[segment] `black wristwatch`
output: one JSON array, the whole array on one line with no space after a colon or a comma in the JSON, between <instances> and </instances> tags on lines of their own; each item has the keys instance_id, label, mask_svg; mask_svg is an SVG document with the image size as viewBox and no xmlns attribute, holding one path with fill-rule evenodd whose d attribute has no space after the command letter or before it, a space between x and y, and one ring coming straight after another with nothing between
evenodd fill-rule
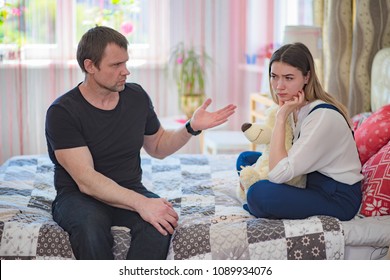
<instances>
[{"instance_id":1,"label":"black wristwatch","mask_svg":"<svg viewBox=\"0 0 390 280\"><path fill-rule=\"evenodd\" d=\"M186 128L188 133L189 133L194 136L199 135L202 131L203 130L194 131L190 124L190 120L188 120L185 125Z\"/></svg>"}]
</instances>

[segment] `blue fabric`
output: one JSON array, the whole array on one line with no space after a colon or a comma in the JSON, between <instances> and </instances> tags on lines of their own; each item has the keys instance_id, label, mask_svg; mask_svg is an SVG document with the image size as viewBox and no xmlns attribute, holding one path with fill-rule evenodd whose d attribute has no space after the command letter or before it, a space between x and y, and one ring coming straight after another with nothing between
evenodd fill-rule
<instances>
[{"instance_id":1,"label":"blue fabric","mask_svg":"<svg viewBox=\"0 0 390 280\"><path fill-rule=\"evenodd\" d=\"M326 103L323 103L319 104L312 108L310 112L309 113L309 114L315 110L321 108L333 109L334 110L340 112L337 107L331 104Z\"/></svg>"},{"instance_id":2,"label":"blue fabric","mask_svg":"<svg viewBox=\"0 0 390 280\"><path fill-rule=\"evenodd\" d=\"M243 151L239 156L236 162L236 170L239 171L243 168L240 167L243 166L253 165L262 154L261 152L251 151Z\"/></svg>"},{"instance_id":3,"label":"blue fabric","mask_svg":"<svg viewBox=\"0 0 390 280\"><path fill-rule=\"evenodd\" d=\"M361 181L353 185L348 185L337 181L318 172L314 172L307 175L307 182L305 190L285 184L279 184L273 183L268 180L263 180L259 181L250 187L247 194L247 203L243 207L253 215L259 218L286 219L302 219L316 215L326 215L335 217L341 220L349 220L353 218L359 209L361 202ZM243 163L253 164L258 158L258 152L246 151L239 155L237 162L238 166L244 165Z\"/></svg>"}]
</instances>

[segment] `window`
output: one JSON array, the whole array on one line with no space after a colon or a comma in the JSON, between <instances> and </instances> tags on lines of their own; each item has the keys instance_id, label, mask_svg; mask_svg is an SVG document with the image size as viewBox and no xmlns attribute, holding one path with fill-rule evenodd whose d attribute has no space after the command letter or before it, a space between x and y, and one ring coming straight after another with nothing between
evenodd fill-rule
<instances>
[{"instance_id":1,"label":"window","mask_svg":"<svg viewBox=\"0 0 390 280\"><path fill-rule=\"evenodd\" d=\"M61 58L74 59L77 43L85 31L96 25L106 25L116 29L128 38L130 45L130 54L132 59L140 59L157 61L166 56L169 46L168 20L169 0L73 0L69 1L57 0L0 0L0 50L7 59L57 59ZM16 57L15 50L22 57ZM164 37L163 40L155 41Z\"/></svg>"},{"instance_id":2,"label":"window","mask_svg":"<svg viewBox=\"0 0 390 280\"><path fill-rule=\"evenodd\" d=\"M247 11L247 23L248 31L247 40L248 52L251 53L259 51L265 56L267 51L271 51L273 50L268 50L269 44L280 45L283 41L284 30L286 25L313 25L313 0L276 0L272 1L264 0L248 0Z\"/></svg>"},{"instance_id":3,"label":"window","mask_svg":"<svg viewBox=\"0 0 390 280\"><path fill-rule=\"evenodd\" d=\"M272 1L264 0L247 0L247 17L246 60L246 64L243 68L256 73L261 73L261 82L259 86L261 92L269 92L269 85L267 72L269 59L274 51L281 45L284 39L285 27L289 25L313 25L313 0L276 0Z\"/></svg>"},{"instance_id":4,"label":"window","mask_svg":"<svg viewBox=\"0 0 390 280\"><path fill-rule=\"evenodd\" d=\"M314 24L313 17L313 0L276 0L274 9L275 11L274 28L274 32L275 42L281 44L283 41L285 26L292 25L306 25L310 26Z\"/></svg>"},{"instance_id":5,"label":"window","mask_svg":"<svg viewBox=\"0 0 390 280\"><path fill-rule=\"evenodd\" d=\"M109 26L118 30L127 37L129 41L144 44L148 41L149 26L147 21L147 17L143 16L148 12L148 4L146 1L134 0L119 0L115 1L105 0L91 0L87 1L83 0L76 0L76 34L77 40L90 28L96 25L104 25Z\"/></svg>"},{"instance_id":6,"label":"window","mask_svg":"<svg viewBox=\"0 0 390 280\"><path fill-rule=\"evenodd\" d=\"M4 44L49 44L55 42L54 33L50 31L55 29L56 6L56 2L48 0L34 1L23 1L11 0L9 1L3 1L0 4L2 16L2 20L3 24L0 23L0 42ZM32 29L33 26L42 26L38 29Z\"/></svg>"}]
</instances>

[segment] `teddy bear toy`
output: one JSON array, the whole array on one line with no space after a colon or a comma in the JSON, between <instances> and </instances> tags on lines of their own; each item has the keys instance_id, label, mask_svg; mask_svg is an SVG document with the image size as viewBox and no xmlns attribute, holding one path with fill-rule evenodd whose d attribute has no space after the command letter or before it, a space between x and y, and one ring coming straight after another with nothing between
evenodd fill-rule
<instances>
[{"instance_id":1,"label":"teddy bear toy","mask_svg":"<svg viewBox=\"0 0 390 280\"><path fill-rule=\"evenodd\" d=\"M245 201L246 199L246 195L248 188L258 181L268 179L269 167L269 145L275 121L276 113L278 109L278 105L274 104L267 109L265 113L266 117L264 123L244 123L241 128L246 138L251 142L259 145L263 144L264 150L263 148L262 154L254 164L243 167L239 173L240 186L237 189L237 195L240 200ZM291 114L286 124L286 130L285 143L287 151L292 147L293 135L292 123L293 122ZM306 182L306 176L302 175L294 178L287 182L286 183L293 186L301 188L305 188Z\"/></svg>"}]
</instances>

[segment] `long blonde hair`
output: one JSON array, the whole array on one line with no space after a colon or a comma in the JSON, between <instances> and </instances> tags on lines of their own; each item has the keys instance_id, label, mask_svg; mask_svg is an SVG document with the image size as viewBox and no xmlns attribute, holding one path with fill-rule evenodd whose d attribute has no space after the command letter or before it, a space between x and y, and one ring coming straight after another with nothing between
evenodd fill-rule
<instances>
[{"instance_id":1,"label":"long blonde hair","mask_svg":"<svg viewBox=\"0 0 390 280\"><path fill-rule=\"evenodd\" d=\"M319 81L317 74L316 75L314 60L310 51L303 43L296 42L298 43L288 44L284 45L274 52L270 59L269 68L269 75L270 77L272 62L281 62L292 66L298 69L302 72L303 76L307 76L309 73L309 78L304 90L306 100L310 102L319 99L325 102L333 105L338 108L341 113L348 122L349 126L352 127L352 125L347 108L334 97L325 91ZM271 94L274 102L278 103L277 97L270 83Z\"/></svg>"}]
</instances>

